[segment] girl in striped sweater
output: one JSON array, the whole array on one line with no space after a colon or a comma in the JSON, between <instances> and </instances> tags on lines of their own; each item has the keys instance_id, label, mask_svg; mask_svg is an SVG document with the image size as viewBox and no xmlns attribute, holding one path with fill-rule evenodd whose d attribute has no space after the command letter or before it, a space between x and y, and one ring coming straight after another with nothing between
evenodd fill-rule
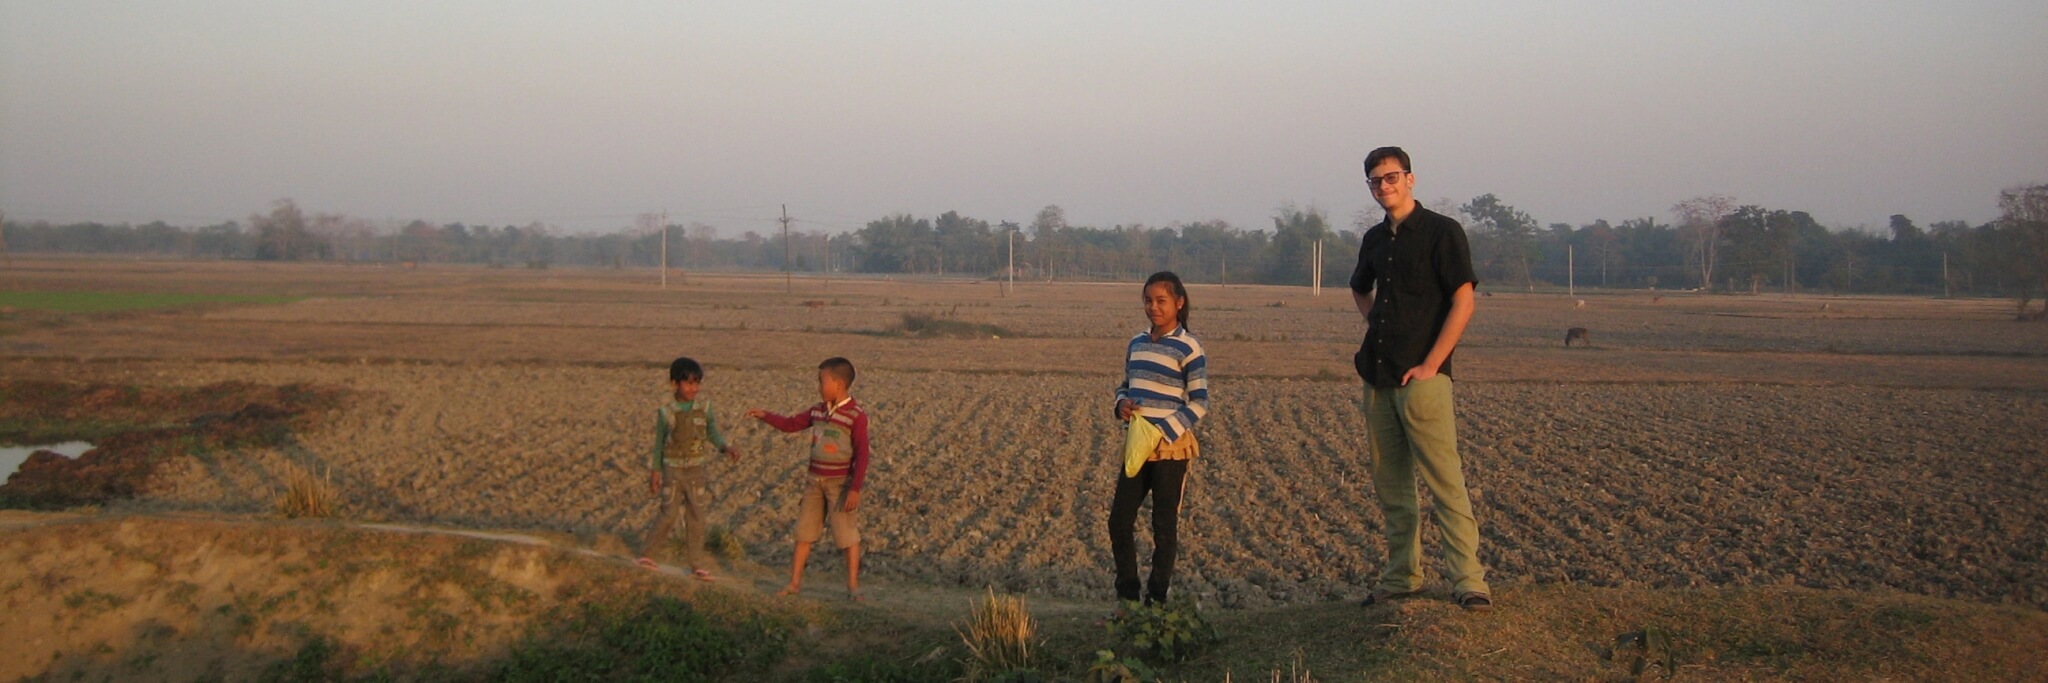
<instances>
[{"instance_id":1,"label":"girl in striped sweater","mask_svg":"<svg viewBox=\"0 0 2048 683\"><path fill-rule=\"evenodd\" d=\"M1151 518L1154 546L1149 580L1143 586L1142 598L1149 603L1166 601L1177 552L1177 524L1189 462L1199 453L1193 429L1209 410L1205 355L1201 343L1186 330L1189 306L1187 290L1177 275L1164 270L1149 277L1143 289L1143 306L1150 329L1134 336L1127 345L1124 381L1116 391L1116 414L1120 422L1141 419L1151 422L1164 435L1159 445L1134 476L1126 476L1121 461L1108 526L1115 563L1117 596L1122 601L1139 601L1141 594L1134 538L1135 520L1146 495L1152 496L1153 508Z\"/></svg>"}]
</instances>

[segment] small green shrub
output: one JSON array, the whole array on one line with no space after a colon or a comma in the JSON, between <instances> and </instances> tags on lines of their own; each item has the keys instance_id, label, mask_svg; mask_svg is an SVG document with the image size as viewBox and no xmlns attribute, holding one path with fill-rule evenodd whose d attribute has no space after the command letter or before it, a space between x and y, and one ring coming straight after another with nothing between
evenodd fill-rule
<instances>
[{"instance_id":1,"label":"small green shrub","mask_svg":"<svg viewBox=\"0 0 2048 683\"><path fill-rule=\"evenodd\" d=\"M1123 603L1122 615L1109 621L1105 626L1111 636L1129 645L1143 655L1156 661L1175 662L1187 660L1207 646L1219 641L1221 637L1217 629L1200 614L1198 605L1189 598L1179 597L1160 604Z\"/></svg>"},{"instance_id":2,"label":"small green shrub","mask_svg":"<svg viewBox=\"0 0 2048 683\"><path fill-rule=\"evenodd\" d=\"M1134 657L1120 657L1112 650L1105 649L1096 651L1096 660L1088 670L1086 680L1090 683L1153 683L1158 680L1158 675L1141 659Z\"/></svg>"}]
</instances>

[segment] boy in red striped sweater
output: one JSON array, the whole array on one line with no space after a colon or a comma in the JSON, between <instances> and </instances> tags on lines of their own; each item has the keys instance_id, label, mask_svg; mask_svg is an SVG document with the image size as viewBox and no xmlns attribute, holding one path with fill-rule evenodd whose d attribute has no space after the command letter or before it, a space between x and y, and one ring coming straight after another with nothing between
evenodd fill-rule
<instances>
[{"instance_id":1,"label":"boy in red striped sweater","mask_svg":"<svg viewBox=\"0 0 2048 683\"><path fill-rule=\"evenodd\" d=\"M867 417L849 393L856 374L851 361L835 356L819 364L818 385L822 402L797 415L783 416L755 408L746 413L786 433L811 429L810 478L802 503L797 529L791 581L778 595L796 595L800 590L802 575L813 545L829 525L837 546L846 552L848 594L856 601L862 600L858 582L860 548L856 513L870 455Z\"/></svg>"}]
</instances>

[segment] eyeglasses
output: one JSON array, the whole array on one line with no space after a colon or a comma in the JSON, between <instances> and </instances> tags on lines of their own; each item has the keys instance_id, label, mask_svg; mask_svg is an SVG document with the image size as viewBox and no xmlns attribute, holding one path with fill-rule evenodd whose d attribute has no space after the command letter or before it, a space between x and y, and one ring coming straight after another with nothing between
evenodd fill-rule
<instances>
[{"instance_id":1,"label":"eyeglasses","mask_svg":"<svg viewBox=\"0 0 2048 683\"><path fill-rule=\"evenodd\" d=\"M1369 176L1367 177L1369 187L1390 186L1404 174L1409 173L1408 171L1394 171L1378 176Z\"/></svg>"}]
</instances>

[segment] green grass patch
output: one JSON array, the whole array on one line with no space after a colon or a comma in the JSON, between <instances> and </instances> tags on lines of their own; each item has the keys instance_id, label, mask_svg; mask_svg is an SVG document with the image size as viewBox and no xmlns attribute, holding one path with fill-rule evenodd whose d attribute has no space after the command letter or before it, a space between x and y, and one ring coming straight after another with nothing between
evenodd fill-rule
<instances>
[{"instance_id":1,"label":"green grass patch","mask_svg":"<svg viewBox=\"0 0 2048 683\"><path fill-rule=\"evenodd\" d=\"M557 631L542 634L518 648L489 678L502 681L621 680L714 680L750 673L759 675L784 656L792 626L763 614L722 624L677 598L657 595L637 604L622 606L586 605L584 611Z\"/></svg>"},{"instance_id":2,"label":"green grass patch","mask_svg":"<svg viewBox=\"0 0 2048 683\"><path fill-rule=\"evenodd\" d=\"M310 635L290 657L272 663L258 680L285 683L409 680L574 681L698 681L763 679L787 653L795 623L762 613L744 617L709 614L673 596L653 595L640 599L607 604L585 603L563 622L537 621L533 636L515 645L504 658L462 671L445 669L439 661L414 662L396 661L364 666L372 659L323 635ZM865 661L812 674L806 680L841 681L905 680L910 681L942 680L893 663ZM460 630L461 622L446 624L448 631Z\"/></svg>"},{"instance_id":3,"label":"green grass patch","mask_svg":"<svg viewBox=\"0 0 2048 683\"><path fill-rule=\"evenodd\" d=\"M273 295L204 294L186 293L144 292L49 291L0 291L0 307L26 311L43 311L63 313L107 313L184 307L211 304L282 304L298 301L304 297Z\"/></svg>"},{"instance_id":4,"label":"green grass patch","mask_svg":"<svg viewBox=\"0 0 2048 683\"><path fill-rule=\"evenodd\" d=\"M928 660L920 659L903 659L863 653L842 660L830 662L805 671L802 680L806 683L952 683L963 679L963 672L957 660L947 659Z\"/></svg>"}]
</instances>

